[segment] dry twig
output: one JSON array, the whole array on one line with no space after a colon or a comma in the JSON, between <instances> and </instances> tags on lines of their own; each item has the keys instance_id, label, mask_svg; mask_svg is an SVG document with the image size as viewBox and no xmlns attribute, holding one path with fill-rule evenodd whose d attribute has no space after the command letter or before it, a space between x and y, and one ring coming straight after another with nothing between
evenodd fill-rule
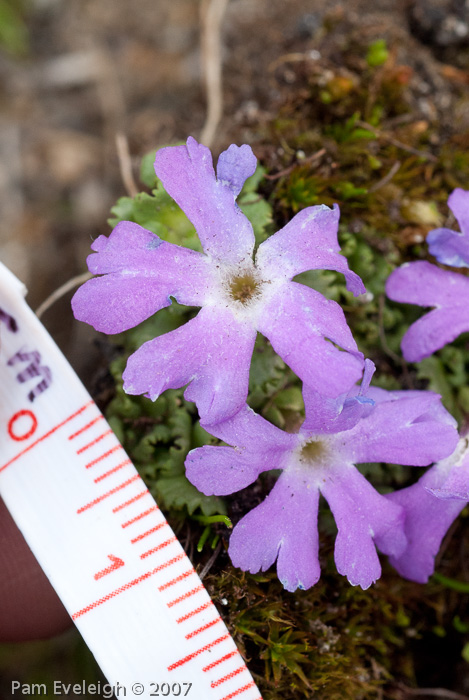
<instances>
[{"instance_id":1,"label":"dry twig","mask_svg":"<svg viewBox=\"0 0 469 700\"><path fill-rule=\"evenodd\" d=\"M117 132L115 138L121 176L128 195L133 198L137 195L139 191L133 176L131 160L127 138L123 132Z\"/></svg>"},{"instance_id":2,"label":"dry twig","mask_svg":"<svg viewBox=\"0 0 469 700\"><path fill-rule=\"evenodd\" d=\"M220 541L217 546L212 555L203 568L199 574L199 579L203 580L210 570L215 562L221 550L222 544Z\"/></svg>"},{"instance_id":3,"label":"dry twig","mask_svg":"<svg viewBox=\"0 0 469 700\"><path fill-rule=\"evenodd\" d=\"M207 103L207 113L206 120L201 133L200 140L206 146L211 147L219 123L222 116L223 106L222 81L222 71L221 24L229 0L202 0L200 17L201 25L201 42L203 69L205 83Z\"/></svg>"},{"instance_id":4,"label":"dry twig","mask_svg":"<svg viewBox=\"0 0 469 700\"><path fill-rule=\"evenodd\" d=\"M403 690L406 695L426 697L436 697L441 698L444 700L469 700L468 696L443 688L411 688L403 684L399 684L399 688Z\"/></svg>"},{"instance_id":5,"label":"dry twig","mask_svg":"<svg viewBox=\"0 0 469 700\"><path fill-rule=\"evenodd\" d=\"M357 120L356 125L374 134L376 138L381 139L403 150L425 159L435 162L438 160L434 155L426 151L422 151L406 144L398 140L378 129L368 123L361 120Z\"/></svg>"},{"instance_id":6,"label":"dry twig","mask_svg":"<svg viewBox=\"0 0 469 700\"><path fill-rule=\"evenodd\" d=\"M36 313L37 317L41 318L44 313L58 300L68 292L86 281L92 277L91 273L87 272L72 278L62 285L57 289L37 308Z\"/></svg>"},{"instance_id":7,"label":"dry twig","mask_svg":"<svg viewBox=\"0 0 469 700\"><path fill-rule=\"evenodd\" d=\"M391 180L401 167L401 161L396 161L391 168L387 174L375 184L369 188L369 192L371 193L375 192L390 182Z\"/></svg>"}]
</instances>

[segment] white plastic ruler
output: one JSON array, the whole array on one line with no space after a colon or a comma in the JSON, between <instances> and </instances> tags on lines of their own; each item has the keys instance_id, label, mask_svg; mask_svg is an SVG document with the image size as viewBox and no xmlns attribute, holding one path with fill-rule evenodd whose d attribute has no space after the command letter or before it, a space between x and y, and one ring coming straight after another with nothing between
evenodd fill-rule
<instances>
[{"instance_id":1,"label":"white plastic ruler","mask_svg":"<svg viewBox=\"0 0 469 700\"><path fill-rule=\"evenodd\" d=\"M118 440L61 352L24 300L25 288L0 262L0 494L40 564L90 648L117 697L187 697L191 700L263 700L227 629L186 554Z\"/></svg>"}]
</instances>

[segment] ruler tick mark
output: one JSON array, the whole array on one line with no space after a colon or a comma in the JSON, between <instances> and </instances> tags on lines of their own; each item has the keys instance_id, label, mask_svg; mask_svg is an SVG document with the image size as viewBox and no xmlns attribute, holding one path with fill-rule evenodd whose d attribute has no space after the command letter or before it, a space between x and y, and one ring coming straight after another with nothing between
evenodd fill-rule
<instances>
[{"instance_id":1,"label":"ruler tick mark","mask_svg":"<svg viewBox=\"0 0 469 700\"><path fill-rule=\"evenodd\" d=\"M107 436L114 433L111 429L109 429L97 437L92 441L84 446L78 449L76 452L77 455L81 454L91 447L99 442Z\"/></svg>"},{"instance_id":2,"label":"ruler tick mark","mask_svg":"<svg viewBox=\"0 0 469 700\"><path fill-rule=\"evenodd\" d=\"M112 512L115 513L128 506L132 504L141 498L145 496L150 495L150 493L148 489L144 489L146 490L142 492L125 502L114 508L113 508Z\"/></svg>"},{"instance_id":3,"label":"ruler tick mark","mask_svg":"<svg viewBox=\"0 0 469 700\"><path fill-rule=\"evenodd\" d=\"M229 680L230 680L237 675L248 670L246 666L247 665L242 666L216 681L212 681L211 683L211 687L214 688Z\"/></svg>"},{"instance_id":4,"label":"ruler tick mark","mask_svg":"<svg viewBox=\"0 0 469 700\"><path fill-rule=\"evenodd\" d=\"M190 639L199 634L205 631L216 624L217 624L222 621L221 617L217 617L217 618L206 624L194 631L186 635L185 636L186 639Z\"/></svg>"},{"instance_id":5,"label":"ruler tick mark","mask_svg":"<svg viewBox=\"0 0 469 700\"><path fill-rule=\"evenodd\" d=\"M140 558L143 559L157 552L176 541L177 541L177 537L175 536L155 547L140 555Z\"/></svg>"},{"instance_id":6,"label":"ruler tick mark","mask_svg":"<svg viewBox=\"0 0 469 700\"><path fill-rule=\"evenodd\" d=\"M230 635L226 634L201 648L185 657L174 663L168 666L168 671L172 671L190 661L197 656L202 653L208 650L222 642L230 639Z\"/></svg>"},{"instance_id":7,"label":"ruler tick mark","mask_svg":"<svg viewBox=\"0 0 469 700\"><path fill-rule=\"evenodd\" d=\"M84 506L83 506L77 510L77 514L80 514L85 511L101 502L108 497L114 494L120 490L126 487L140 478L139 474L136 475L119 485L107 492L98 497Z\"/></svg>"},{"instance_id":8,"label":"ruler tick mark","mask_svg":"<svg viewBox=\"0 0 469 700\"><path fill-rule=\"evenodd\" d=\"M221 699L222 700L230 700L240 694L254 687L255 687L255 685L254 680L246 685L240 688Z\"/></svg>"},{"instance_id":9,"label":"ruler tick mark","mask_svg":"<svg viewBox=\"0 0 469 700\"><path fill-rule=\"evenodd\" d=\"M154 506L136 516L130 520L126 522L121 525L122 528L125 528L150 514L160 509L158 507L156 504ZM146 494L148 492L144 492L146 493L140 495L139 497Z\"/></svg>"},{"instance_id":10,"label":"ruler tick mark","mask_svg":"<svg viewBox=\"0 0 469 700\"><path fill-rule=\"evenodd\" d=\"M219 659L206 666L202 668L203 672L206 672L210 670L221 663L222 663L239 654L240 653L236 650L225 655Z\"/></svg>"},{"instance_id":11,"label":"ruler tick mark","mask_svg":"<svg viewBox=\"0 0 469 700\"><path fill-rule=\"evenodd\" d=\"M99 421L104 419L104 415L100 414L100 415L78 430L67 438L71 440L77 437L87 430Z\"/></svg>"},{"instance_id":12,"label":"ruler tick mark","mask_svg":"<svg viewBox=\"0 0 469 700\"><path fill-rule=\"evenodd\" d=\"M161 592L185 579L186 578L196 573L195 569L192 568L175 578L162 585L158 588L158 591Z\"/></svg>"},{"instance_id":13,"label":"ruler tick mark","mask_svg":"<svg viewBox=\"0 0 469 700\"><path fill-rule=\"evenodd\" d=\"M188 592L173 600L168 603L167 602L167 607L172 607L177 604L203 590L204 590L204 585L202 584Z\"/></svg>"},{"instance_id":14,"label":"ruler tick mark","mask_svg":"<svg viewBox=\"0 0 469 700\"><path fill-rule=\"evenodd\" d=\"M123 448L120 444L116 444L115 446L95 459L90 462L91 463L86 464L86 469L90 468L101 461L109 456L119 450L123 450Z\"/></svg>"},{"instance_id":15,"label":"ruler tick mark","mask_svg":"<svg viewBox=\"0 0 469 700\"><path fill-rule=\"evenodd\" d=\"M168 525L167 521L164 521L147 531L139 535L132 539L131 538L131 543L133 544L143 539L151 534Z\"/></svg>"},{"instance_id":16,"label":"ruler tick mark","mask_svg":"<svg viewBox=\"0 0 469 700\"><path fill-rule=\"evenodd\" d=\"M115 473L125 466L132 464L132 463L130 459L126 459L126 460L122 462L118 465L107 472L94 479L94 483L98 483L106 478L111 475Z\"/></svg>"},{"instance_id":17,"label":"ruler tick mark","mask_svg":"<svg viewBox=\"0 0 469 700\"><path fill-rule=\"evenodd\" d=\"M185 621L195 615L201 612L214 605L212 601L210 601L181 617L175 621L179 624Z\"/></svg>"}]
</instances>

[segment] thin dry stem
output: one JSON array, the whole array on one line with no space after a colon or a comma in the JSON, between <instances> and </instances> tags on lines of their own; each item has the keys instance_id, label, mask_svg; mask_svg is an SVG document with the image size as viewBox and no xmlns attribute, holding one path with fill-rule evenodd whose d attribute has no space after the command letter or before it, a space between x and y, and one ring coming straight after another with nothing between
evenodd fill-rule
<instances>
[{"instance_id":1,"label":"thin dry stem","mask_svg":"<svg viewBox=\"0 0 469 700\"><path fill-rule=\"evenodd\" d=\"M222 544L220 541L210 558L205 565L199 574L199 579L203 580L210 570L215 562L221 550Z\"/></svg>"},{"instance_id":2,"label":"thin dry stem","mask_svg":"<svg viewBox=\"0 0 469 700\"><path fill-rule=\"evenodd\" d=\"M403 684L399 684L399 688L403 690L406 695L426 697L434 697L443 698L443 700L469 700L468 696L443 688L411 688Z\"/></svg>"},{"instance_id":3,"label":"thin dry stem","mask_svg":"<svg viewBox=\"0 0 469 700\"><path fill-rule=\"evenodd\" d=\"M396 173L397 173L401 166L401 161L396 161L386 175L371 187L369 188L369 192L371 193L375 192L390 182Z\"/></svg>"},{"instance_id":4,"label":"thin dry stem","mask_svg":"<svg viewBox=\"0 0 469 700\"><path fill-rule=\"evenodd\" d=\"M131 160L127 137L121 132L117 132L115 138L121 176L126 190L129 196L133 198L137 195L139 191L133 176Z\"/></svg>"},{"instance_id":5,"label":"thin dry stem","mask_svg":"<svg viewBox=\"0 0 469 700\"><path fill-rule=\"evenodd\" d=\"M426 151L422 151L406 144L390 136L366 122L361 120L357 120L356 125L361 127L371 132L378 138L388 142L398 148L433 162L437 162L438 159L432 154Z\"/></svg>"},{"instance_id":6,"label":"thin dry stem","mask_svg":"<svg viewBox=\"0 0 469 700\"><path fill-rule=\"evenodd\" d=\"M201 38L202 60L207 102L207 117L200 136L200 142L209 147L212 145L223 111L222 71L221 23L229 0L203 0L201 4Z\"/></svg>"},{"instance_id":7,"label":"thin dry stem","mask_svg":"<svg viewBox=\"0 0 469 700\"><path fill-rule=\"evenodd\" d=\"M92 277L91 273L87 272L72 278L62 285L57 289L36 309L36 314L39 319L51 306L68 292L86 281Z\"/></svg>"}]
</instances>

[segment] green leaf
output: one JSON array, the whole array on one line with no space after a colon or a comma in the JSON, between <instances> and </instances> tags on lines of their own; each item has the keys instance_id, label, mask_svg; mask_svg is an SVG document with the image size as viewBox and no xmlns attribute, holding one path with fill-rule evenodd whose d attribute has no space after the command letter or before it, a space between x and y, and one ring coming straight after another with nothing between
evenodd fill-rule
<instances>
[{"instance_id":1,"label":"green leaf","mask_svg":"<svg viewBox=\"0 0 469 700\"><path fill-rule=\"evenodd\" d=\"M389 55L389 51L387 49L386 42L384 39L380 39L370 44L366 58L367 63L371 67L377 67L383 65L387 60Z\"/></svg>"},{"instance_id":2,"label":"green leaf","mask_svg":"<svg viewBox=\"0 0 469 700\"><path fill-rule=\"evenodd\" d=\"M200 508L203 514L207 516L218 514L226 515L227 512L225 503L221 498L213 496L206 496L198 491L187 479L183 474L170 477L162 477L156 481L156 487L159 497L163 500L166 507L180 509L186 507L190 515Z\"/></svg>"},{"instance_id":3,"label":"green leaf","mask_svg":"<svg viewBox=\"0 0 469 700\"><path fill-rule=\"evenodd\" d=\"M0 46L10 53L17 56L21 56L27 53L29 46L29 38L27 29L21 14L18 10L17 3L10 2L7 0L0 0Z\"/></svg>"},{"instance_id":4,"label":"green leaf","mask_svg":"<svg viewBox=\"0 0 469 700\"><path fill-rule=\"evenodd\" d=\"M254 173L245 182L241 192L240 197L248 193L252 193L257 191L259 184L264 177L266 172L266 170L262 165L258 164Z\"/></svg>"},{"instance_id":5,"label":"green leaf","mask_svg":"<svg viewBox=\"0 0 469 700\"><path fill-rule=\"evenodd\" d=\"M263 242L268 236L266 229L272 222L272 208L266 200L254 192L247 194L238 200L238 203L240 208L252 224L257 245Z\"/></svg>"},{"instance_id":6,"label":"green leaf","mask_svg":"<svg viewBox=\"0 0 469 700\"><path fill-rule=\"evenodd\" d=\"M143 156L141 163L140 170L140 180L150 189L156 188L158 181L154 168L154 164L156 153L156 149Z\"/></svg>"}]
</instances>

